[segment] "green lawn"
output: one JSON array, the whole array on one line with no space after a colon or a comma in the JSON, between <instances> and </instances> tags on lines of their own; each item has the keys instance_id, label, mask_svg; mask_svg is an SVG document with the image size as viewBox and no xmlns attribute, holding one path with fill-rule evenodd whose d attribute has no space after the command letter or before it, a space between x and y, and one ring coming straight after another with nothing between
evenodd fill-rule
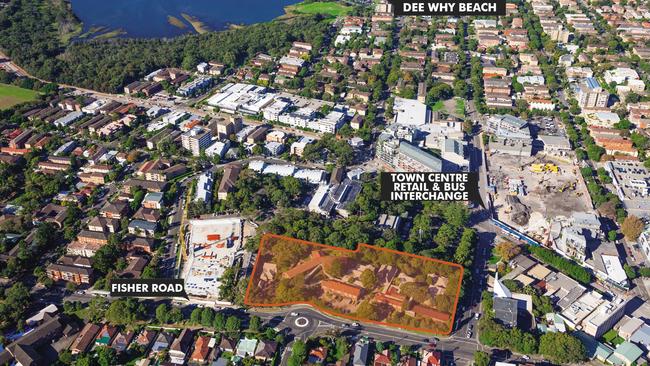
<instances>
[{"instance_id":1,"label":"green lawn","mask_svg":"<svg viewBox=\"0 0 650 366\"><path fill-rule=\"evenodd\" d=\"M17 104L30 101L36 99L38 92L32 90L26 89L21 88L16 86L4 84L0 84L0 109L4 109L9 108Z\"/></svg>"},{"instance_id":2,"label":"green lawn","mask_svg":"<svg viewBox=\"0 0 650 366\"><path fill-rule=\"evenodd\" d=\"M464 117L465 115L465 100L463 99L458 98L457 100L456 98L456 112L460 117Z\"/></svg>"},{"instance_id":3,"label":"green lawn","mask_svg":"<svg viewBox=\"0 0 650 366\"><path fill-rule=\"evenodd\" d=\"M292 6L286 7L290 12L300 14L322 14L331 16L335 17L347 14L350 11L351 7L343 5L338 2L329 1L331 2L312 2L308 3L304 2L296 4Z\"/></svg>"},{"instance_id":4,"label":"green lawn","mask_svg":"<svg viewBox=\"0 0 650 366\"><path fill-rule=\"evenodd\" d=\"M492 254L490 258L489 257L488 263L494 265L498 263L501 259L500 257L493 253Z\"/></svg>"},{"instance_id":5,"label":"green lawn","mask_svg":"<svg viewBox=\"0 0 650 366\"><path fill-rule=\"evenodd\" d=\"M624 339L618 335L618 334L614 329L610 329L609 331L602 335L603 339L606 343L610 343L611 345L616 346L624 342Z\"/></svg>"},{"instance_id":6,"label":"green lawn","mask_svg":"<svg viewBox=\"0 0 650 366\"><path fill-rule=\"evenodd\" d=\"M434 112L439 111L445 108L444 103L442 100L438 100L431 108L431 111Z\"/></svg>"}]
</instances>

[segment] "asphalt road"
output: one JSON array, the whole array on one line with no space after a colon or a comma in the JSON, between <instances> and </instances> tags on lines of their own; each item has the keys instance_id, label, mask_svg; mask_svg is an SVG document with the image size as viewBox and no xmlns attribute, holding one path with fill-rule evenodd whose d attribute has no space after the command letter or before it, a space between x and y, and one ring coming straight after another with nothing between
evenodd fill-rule
<instances>
[{"instance_id":1,"label":"asphalt road","mask_svg":"<svg viewBox=\"0 0 650 366\"><path fill-rule=\"evenodd\" d=\"M252 309L248 311L249 314L258 316L270 325L292 337L303 339L317 335L336 334L350 337L354 340L362 336L366 336L377 341L395 343L401 345L408 345L423 346L435 343L437 349L444 353L447 363L451 360L459 364L469 364L473 359L473 355L476 350L481 349L475 339L467 339L463 336L455 335L444 337L424 333L418 334L396 328L392 328L371 324L361 324L357 327L353 327L351 320L338 318L323 314L308 306L297 305L289 308L275 309Z\"/></svg>"}]
</instances>

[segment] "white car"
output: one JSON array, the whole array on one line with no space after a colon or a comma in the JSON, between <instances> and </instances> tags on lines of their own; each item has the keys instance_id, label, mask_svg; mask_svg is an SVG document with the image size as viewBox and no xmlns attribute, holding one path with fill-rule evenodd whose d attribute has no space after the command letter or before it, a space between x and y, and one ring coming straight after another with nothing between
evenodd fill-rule
<instances>
[{"instance_id":1,"label":"white car","mask_svg":"<svg viewBox=\"0 0 650 366\"><path fill-rule=\"evenodd\" d=\"M530 357L528 355L524 355L523 354L522 359L526 360L530 360Z\"/></svg>"},{"instance_id":2,"label":"white car","mask_svg":"<svg viewBox=\"0 0 650 366\"><path fill-rule=\"evenodd\" d=\"M476 312L478 313L475 313L474 317L477 321L480 317L480 313Z\"/></svg>"},{"instance_id":3,"label":"white car","mask_svg":"<svg viewBox=\"0 0 650 366\"><path fill-rule=\"evenodd\" d=\"M295 316L293 317L300 315L296 312L292 312L291 311L290 316Z\"/></svg>"}]
</instances>

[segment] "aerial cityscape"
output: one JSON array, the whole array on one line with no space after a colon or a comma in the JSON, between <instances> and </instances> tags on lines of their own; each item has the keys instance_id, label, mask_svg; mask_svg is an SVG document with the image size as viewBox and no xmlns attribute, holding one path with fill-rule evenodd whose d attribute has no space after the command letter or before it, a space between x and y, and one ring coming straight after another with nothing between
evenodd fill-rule
<instances>
[{"instance_id":1,"label":"aerial cityscape","mask_svg":"<svg viewBox=\"0 0 650 366\"><path fill-rule=\"evenodd\" d=\"M0 0L0 365L33 366L185 365L262 366L647 365L650 361L650 2L635 0L484 0L505 12L488 15L398 15L407 7L399 0L164 1ZM404 177L453 177L473 182L418 201L407 191L427 188ZM149 294L141 283L182 284L183 291ZM398 174L404 194L385 197L387 174ZM410 10L425 2L448 6L448 0L409 1ZM132 284L129 291L115 292L114 282ZM439 200L434 197L461 197L464 189L471 200Z\"/></svg>"}]
</instances>

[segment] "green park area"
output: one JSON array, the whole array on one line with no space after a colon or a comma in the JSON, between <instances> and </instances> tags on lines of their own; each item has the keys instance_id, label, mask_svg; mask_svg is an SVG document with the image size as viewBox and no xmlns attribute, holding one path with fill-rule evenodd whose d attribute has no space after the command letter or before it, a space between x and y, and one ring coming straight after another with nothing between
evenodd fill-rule
<instances>
[{"instance_id":1,"label":"green park area","mask_svg":"<svg viewBox=\"0 0 650 366\"><path fill-rule=\"evenodd\" d=\"M347 14L351 8L342 4L338 2L331 1L329 2L302 2L285 8L288 15L289 14L321 14L336 17Z\"/></svg>"},{"instance_id":2,"label":"green park area","mask_svg":"<svg viewBox=\"0 0 650 366\"><path fill-rule=\"evenodd\" d=\"M21 88L16 86L4 84L0 84L0 109L5 109L21 103L31 101L36 99L38 92L32 90L26 89Z\"/></svg>"}]
</instances>

